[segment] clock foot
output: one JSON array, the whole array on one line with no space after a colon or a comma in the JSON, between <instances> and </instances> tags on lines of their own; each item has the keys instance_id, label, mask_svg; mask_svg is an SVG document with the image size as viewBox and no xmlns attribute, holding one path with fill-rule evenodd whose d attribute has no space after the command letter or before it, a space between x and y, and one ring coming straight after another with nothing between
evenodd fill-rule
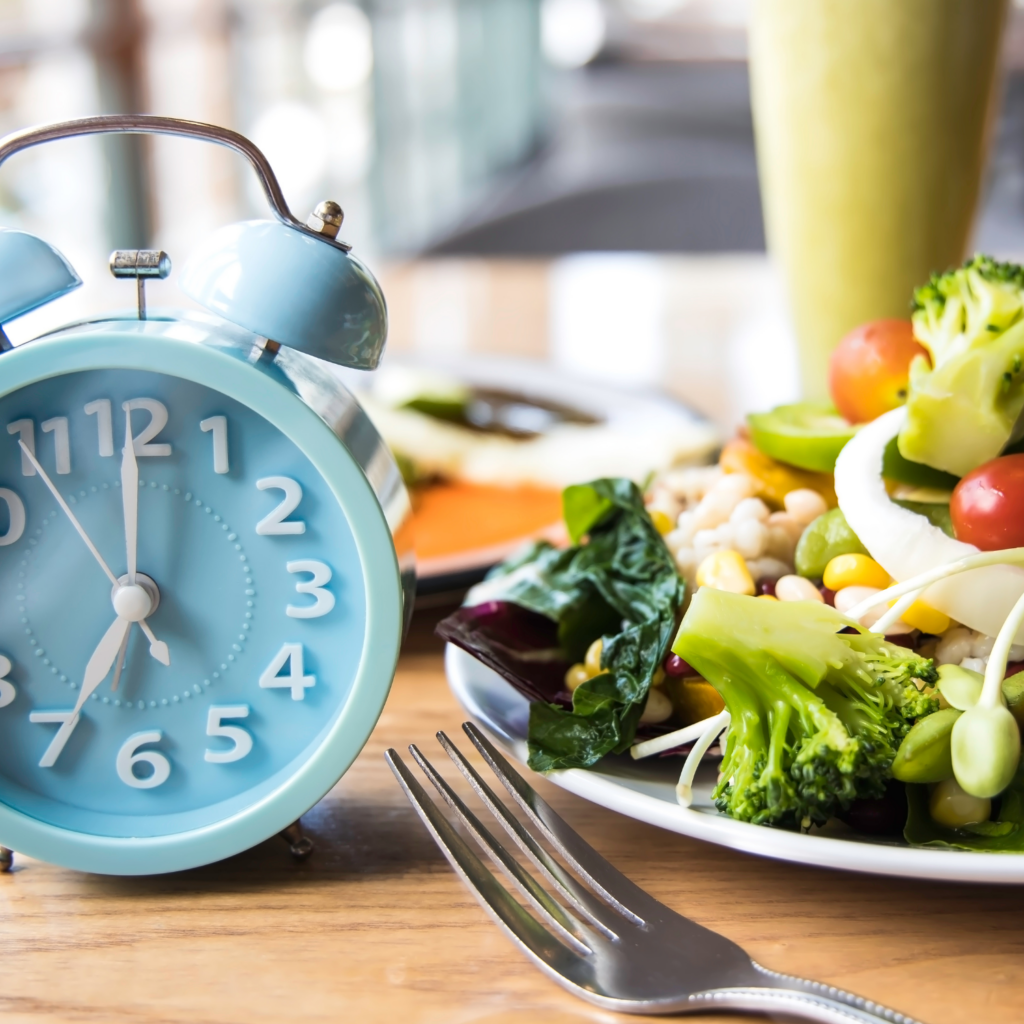
<instances>
[{"instance_id":1,"label":"clock foot","mask_svg":"<svg viewBox=\"0 0 1024 1024\"><path fill-rule=\"evenodd\" d=\"M278 834L288 843L293 858L298 861L304 861L310 857L315 848L313 841L302 831L301 820L297 820Z\"/></svg>"},{"instance_id":2,"label":"clock foot","mask_svg":"<svg viewBox=\"0 0 1024 1024\"><path fill-rule=\"evenodd\" d=\"M0 873L6 873L11 871L13 867L14 852L8 848L0 846Z\"/></svg>"}]
</instances>

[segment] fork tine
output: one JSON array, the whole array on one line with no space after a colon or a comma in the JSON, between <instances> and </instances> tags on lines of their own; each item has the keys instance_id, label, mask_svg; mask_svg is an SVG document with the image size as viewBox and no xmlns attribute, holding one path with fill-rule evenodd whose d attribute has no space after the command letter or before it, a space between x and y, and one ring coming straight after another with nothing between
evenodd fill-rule
<instances>
[{"instance_id":1,"label":"fork tine","mask_svg":"<svg viewBox=\"0 0 1024 1024\"><path fill-rule=\"evenodd\" d=\"M590 886L625 916L643 921L643 911L660 917L666 908L620 872L604 858L558 815L509 763L473 722L464 722L463 729L512 797L543 833L552 845Z\"/></svg>"},{"instance_id":2,"label":"fork tine","mask_svg":"<svg viewBox=\"0 0 1024 1024\"><path fill-rule=\"evenodd\" d=\"M385 752L385 758L412 804L453 868L476 897L479 903L506 934L552 976L559 980L578 969L581 958L547 930L514 899L450 824L392 747Z\"/></svg>"},{"instance_id":3,"label":"fork tine","mask_svg":"<svg viewBox=\"0 0 1024 1024\"><path fill-rule=\"evenodd\" d=\"M436 734L439 742L487 807L514 841L570 903L610 939L618 937L603 920L610 910L618 911L635 924L643 925L643 921L629 911L617 905L610 906L597 900L552 858L499 798L442 730Z\"/></svg>"},{"instance_id":4,"label":"fork tine","mask_svg":"<svg viewBox=\"0 0 1024 1024\"><path fill-rule=\"evenodd\" d=\"M593 951L584 943L586 937L580 922L574 918L537 883L505 849L437 772L416 745L410 745L409 749L412 756L434 786L481 846L486 849L526 898L559 934L579 953L586 955Z\"/></svg>"}]
</instances>

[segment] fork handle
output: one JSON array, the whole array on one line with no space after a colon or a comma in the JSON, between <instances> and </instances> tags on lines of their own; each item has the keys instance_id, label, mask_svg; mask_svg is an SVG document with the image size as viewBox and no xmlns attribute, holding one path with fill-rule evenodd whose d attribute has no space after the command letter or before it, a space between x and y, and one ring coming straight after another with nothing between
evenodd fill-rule
<instances>
[{"instance_id":1,"label":"fork handle","mask_svg":"<svg viewBox=\"0 0 1024 1024\"><path fill-rule=\"evenodd\" d=\"M720 1011L728 1009L768 1013L780 1013L821 1024L920 1024L914 1019L837 989L833 997L796 987L737 987L711 990L691 995L686 1010L709 1010Z\"/></svg>"}]
</instances>

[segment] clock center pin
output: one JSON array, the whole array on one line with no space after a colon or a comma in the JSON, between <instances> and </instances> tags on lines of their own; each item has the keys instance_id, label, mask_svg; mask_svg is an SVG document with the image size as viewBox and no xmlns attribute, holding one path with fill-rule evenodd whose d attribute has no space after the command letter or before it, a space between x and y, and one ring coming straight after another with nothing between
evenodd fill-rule
<instances>
[{"instance_id":1,"label":"clock center pin","mask_svg":"<svg viewBox=\"0 0 1024 1024\"><path fill-rule=\"evenodd\" d=\"M141 573L136 573L135 584L130 583L127 575L121 576L116 587L112 588L111 598L114 609L118 616L131 622L140 622L155 613L160 601L159 589L151 578Z\"/></svg>"}]
</instances>

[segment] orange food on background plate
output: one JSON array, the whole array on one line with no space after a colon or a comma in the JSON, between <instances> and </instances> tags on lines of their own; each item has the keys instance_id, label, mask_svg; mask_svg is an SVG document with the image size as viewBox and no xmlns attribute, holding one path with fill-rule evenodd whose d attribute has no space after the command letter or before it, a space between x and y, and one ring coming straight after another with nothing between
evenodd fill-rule
<instances>
[{"instance_id":1,"label":"orange food on background plate","mask_svg":"<svg viewBox=\"0 0 1024 1024\"><path fill-rule=\"evenodd\" d=\"M422 562L510 546L527 537L542 535L552 537L561 530L561 490L531 485L506 487L465 482L444 482L417 488L413 498L417 556Z\"/></svg>"}]
</instances>

